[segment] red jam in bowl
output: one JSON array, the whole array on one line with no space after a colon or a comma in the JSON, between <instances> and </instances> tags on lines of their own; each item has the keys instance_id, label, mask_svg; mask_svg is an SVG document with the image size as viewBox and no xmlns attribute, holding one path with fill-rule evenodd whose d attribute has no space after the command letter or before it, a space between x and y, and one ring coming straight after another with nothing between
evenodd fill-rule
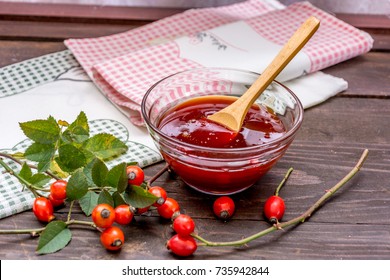
<instances>
[{"instance_id":1,"label":"red jam in bowl","mask_svg":"<svg viewBox=\"0 0 390 280\"><path fill-rule=\"evenodd\" d=\"M185 152L179 156L175 153L162 150L162 154L170 166L188 185L202 192L216 194L230 194L238 192L251 186L264 174L269 170L280 157L281 153L274 154L270 151L265 151L264 159L260 152L240 152L240 148L256 147L281 137L286 133L286 129L280 119L275 115L271 109L257 105L251 107L244 121L242 129L238 132L234 132L222 126L207 119L207 116L222 109L234 101L236 97L219 96L195 97L179 104L167 111L158 123L158 129L164 134L181 142L197 146L197 148L185 145L174 148Z\"/></svg>"}]
</instances>

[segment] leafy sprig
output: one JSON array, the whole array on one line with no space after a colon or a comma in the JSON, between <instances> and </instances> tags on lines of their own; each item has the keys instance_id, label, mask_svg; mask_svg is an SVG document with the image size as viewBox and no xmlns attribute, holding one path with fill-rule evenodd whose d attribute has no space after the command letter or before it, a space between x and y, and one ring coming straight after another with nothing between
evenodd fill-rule
<instances>
[{"instance_id":1,"label":"leafy sprig","mask_svg":"<svg viewBox=\"0 0 390 280\"><path fill-rule=\"evenodd\" d=\"M53 253L65 247L71 239L71 233L68 226L74 224L83 224L96 228L92 222L71 220L71 210L75 202L78 202L85 215L90 216L95 206L100 203L106 203L115 207L122 204L128 204L135 208L142 208L152 205L158 198L141 186L129 186L126 167L137 162L126 163L122 162L110 168L106 167L107 162L125 153L128 149L127 144L111 134L101 133L91 136L87 117L82 111L72 123L62 120L57 120L50 115L47 119L34 120L20 123L20 127L24 133L32 142L23 153L18 153L14 156L9 154L0 153L0 162L7 172L17 177L22 185L26 187L36 196L42 196L49 191L49 183L53 179L67 178L67 202L71 204L67 222L56 220L51 222L45 227L35 232L40 235L37 253L42 254ZM5 157L14 161L22 166L19 172L15 172L3 161L1 157ZM34 161L36 165L29 163Z\"/></svg>"}]
</instances>

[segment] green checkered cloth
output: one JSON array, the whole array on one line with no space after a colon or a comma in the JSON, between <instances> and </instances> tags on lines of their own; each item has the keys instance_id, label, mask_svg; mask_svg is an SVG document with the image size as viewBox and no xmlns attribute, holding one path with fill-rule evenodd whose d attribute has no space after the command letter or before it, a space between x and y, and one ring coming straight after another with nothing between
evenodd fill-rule
<instances>
[{"instance_id":1,"label":"green checkered cloth","mask_svg":"<svg viewBox=\"0 0 390 280\"><path fill-rule=\"evenodd\" d=\"M79 66L79 64L69 50L65 50L31 59L4 67L0 69L0 97L8 96L26 91L35 87L55 80L58 76L72 68Z\"/></svg>"},{"instance_id":2,"label":"green checkered cloth","mask_svg":"<svg viewBox=\"0 0 390 280\"><path fill-rule=\"evenodd\" d=\"M148 147L135 142L129 141L129 134L127 128L119 122L112 120L103 119L99 120L94 120L89 122L91 136L103 132L112 134L122 141L126 143L129 148L127 152L119 157L107 162L107 166L110 168L121 162L138 162L139 166L144 167L163 160L162 159L161 155ZM5 171L4 167L0 166L0 219L32 208L34 197L32 193L19 182L17 178ZM13 149L5 150L1 150L1 152L11 154L18 152L24 152L31 142L28 138L17 145ZM21 167L11 160L4 158L4 162L8 164L11 168L18 173Z\"/></svg>"}]
</instances>

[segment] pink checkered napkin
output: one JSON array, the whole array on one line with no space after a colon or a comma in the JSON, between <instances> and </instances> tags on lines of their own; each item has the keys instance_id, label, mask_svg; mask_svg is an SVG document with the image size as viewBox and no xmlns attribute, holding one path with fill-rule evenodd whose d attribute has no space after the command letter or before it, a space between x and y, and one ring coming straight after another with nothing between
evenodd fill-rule
<instances>
[{"instance_id":1,"label":"pink checkered napkin","mask_svg":"<svg viewBox=\"0 0 390 280\"><path fill-rule=\"evenodd\" d=\"M194 9L169 17L160 20L144 26L121 33L104 37L80 39L69 39L64 42L87 73L91 76L91 69L93 65L97 64L116 57L124 55L130 52L181 36L187 35L228 23L257 16L276 9L280 9L284 7L276 0L249 0L244 2L222 7L198 9Z\"/></svg>"},{"instance_id":2,"label":"pink checkered napkin","mask_svg":"<svg viewBox=\"0 0 390 280\"><path fill-rule=\"evenodd\" d=\"M369 51L372 46L372 40L369 35L341 21L306 2L301 2L280 10L273 11L254 18L248 19L244 22L265 39L278 45L282 46L301 24L303 20L313 15L320 19L321 25L318 31L304 48L305 54L309 57L310 63L309 68L297 70L294 77L300 76L305 72L314 72ZM92 68L96 84L101 88L112 101L120 107L128 108L138 113L131 117L134 124L143 124L139 112L143 96L149 87L164 77L186 69L204 67L200 63L181 57L181 51L175 40L128 53L122 56L97 64ZM259 73L264 69L258 69Z\"/></svg>"}]
</instances>

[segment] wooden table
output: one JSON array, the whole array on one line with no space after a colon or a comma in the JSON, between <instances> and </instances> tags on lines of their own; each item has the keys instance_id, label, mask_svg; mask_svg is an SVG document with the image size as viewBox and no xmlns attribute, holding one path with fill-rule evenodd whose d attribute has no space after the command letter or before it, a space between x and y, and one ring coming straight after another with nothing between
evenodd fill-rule
<instances>
[{"instance_id":1,"label":"wooden table","mask_svg":"<svg viewBox=\"0 0 390 280\"><path fill-rule=\"evenodd\" d=\"M166 188L170 195L179 201L184 212L195 218L198 233L209 240L233 240L240 239L268 227L262 213L262 208L267 197L271 195L289 167L295 169L282 192L287 208L284 220L288 220L300 215L352 168L365 148L369 149L369 156L361 171L309 219L305 223L270 234L254 241L244 248L221 247L217 248L199 248L191 259L390 259L390 78L390 20L383 16L356 16L343 14L338 17L371 33L375 40L374 48L371 52L325 70L324 72L343 78L349 82L348 90L320 105L306 110L302 127L287 153L274 168L253 187L242 193L233 196L238 210L229 222L217 221L211 210L214 197L198 193L187 187L178 179L165 174L155 182ZM48 53L64 50L63 40L67 38L95 37L124 31L181 11L176 9L119 8L107 7L76 7L69 5L44 5L0 3L0 67ZM154 214L150 217L137 217L136 221L124 229L127 240L120 252L110 254L100 245L98 231L72 228L73 237L71 243L61 251L53 254L40 256L35 253L38 240L26 235L0 235L0 259L176 259L165 249L164 243L173 235L168 223ZM0 220L0 228L23 228L40 226L29 211ZM156 173L164 164L160 163L145 169L148 177ZM66 217L67 208L60 210L59 218ZM84 215L76 208L76 218L85 219Z\"/></svg>"}]
</instances>

